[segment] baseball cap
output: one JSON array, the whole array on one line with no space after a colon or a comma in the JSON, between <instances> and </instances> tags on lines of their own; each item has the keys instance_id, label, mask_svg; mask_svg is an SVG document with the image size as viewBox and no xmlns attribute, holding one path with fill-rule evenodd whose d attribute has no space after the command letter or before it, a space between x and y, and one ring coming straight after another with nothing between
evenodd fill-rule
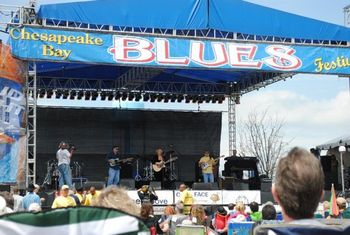
<instances>
[{"instance_id":1,"label":"baseball cap","mask_svg":"<svg viewBox=\"0 0 350 235\"><path fill-rule=\"evenodd\" d=\"M63 185L61 188L61 190L69 189L69 186L67 185Z\"/></svg>"}]
</instances>

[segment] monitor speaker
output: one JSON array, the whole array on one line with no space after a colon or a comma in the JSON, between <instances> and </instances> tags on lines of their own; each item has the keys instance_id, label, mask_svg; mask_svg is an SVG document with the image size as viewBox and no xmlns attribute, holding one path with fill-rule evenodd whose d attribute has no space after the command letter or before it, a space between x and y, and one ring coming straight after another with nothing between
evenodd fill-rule
<instances>
[{"instance_id":1,"label":"monitor speaker","mask_svg":"<svg viewBox=\"0 0 350 235\"><path fill-rule=\"evenodd\" d=\"M88 181L84 183L84 188L85 190L89 190L91 186L92 187L95 187L97 191L98 190L102 190L105 186L105 182L101 181Z\"/></svg>"},{"instance_id":2,"label":"monitor speaker","mask_svg":"<svg viewBox=\"0 0 350 235\"><path fill-rule=\"evenodd\" d=\"M211 190L212 188L212 183L201 183L195 182L194 184L193 182L192 189L195 190Z\"/></svg>"},{"instance_id":3,"label":"monitor speaker","mask_svg":"<svg viewBox=\"0 0 350 235\"><path fill-rule=\"evenodd\" d=\"M162 189L161 186L161 182L159 181L154 181L150 182L150 187L152 187L156 190L161 190Z\"/></svg>"}]
</instances>

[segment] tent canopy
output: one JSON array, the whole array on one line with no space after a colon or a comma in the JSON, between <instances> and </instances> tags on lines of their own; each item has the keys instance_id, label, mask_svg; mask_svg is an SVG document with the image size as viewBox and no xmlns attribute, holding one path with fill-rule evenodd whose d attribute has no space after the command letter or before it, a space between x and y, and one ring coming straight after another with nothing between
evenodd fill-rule
<instances>
[{"instance_id":1,"label":"tent canopy","mask_svg":"<svg viewBox=\"0 0 350 235\"><path fill-rule=\"evenodd\" d=\"M345 135L338 137L328 141L323 144L320 145L315 148L322 150L326 150L338 147L342 145L345 146L350 146L350 135Z\"/></svg>"},{"instance_id":2,"label":"tent canopy","mask_svg":"<svg viewBox=\"0 0 350 235\"><path fill-rule=\"evenodd\" d=\"M345 27L297 15L239 0L130 0L95 0L97 1L78 2L42 5L39 10L38 14L40 18L59 20L89 24L107 25L125 27L155 28L160 29L189 30L198 30L213 29L222 31L240 33L254 35L315 40L323 40L350 41L350 30Z\"/></svg>"}]
</instances>

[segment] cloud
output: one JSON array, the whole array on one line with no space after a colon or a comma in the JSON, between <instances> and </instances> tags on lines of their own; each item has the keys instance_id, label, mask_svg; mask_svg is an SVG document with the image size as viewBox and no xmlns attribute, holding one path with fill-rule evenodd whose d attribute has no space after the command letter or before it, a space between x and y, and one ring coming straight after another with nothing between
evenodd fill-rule
<instances>
[{"instance_id":1,"label":"cloud","mask_svg":"<svg viewBox=\"0 0 350 235\"><path fill-rule=\"evenodd\" d=\"M336 96L330 99L322 99L322 97L309 97L291 91L281 90L279 91L261 91L249 94L242 97L241 102L237 109L237 121L238 125L246 120L247 115L253 110L261 111L268 108L270 113L279 117L285 120L285 124L284 133L287 140L292 140L290 145L300 145L306 147L313 147L326 141L350 132L350 96L348 91L337 92Z\"/></svg>"}]
</instances>

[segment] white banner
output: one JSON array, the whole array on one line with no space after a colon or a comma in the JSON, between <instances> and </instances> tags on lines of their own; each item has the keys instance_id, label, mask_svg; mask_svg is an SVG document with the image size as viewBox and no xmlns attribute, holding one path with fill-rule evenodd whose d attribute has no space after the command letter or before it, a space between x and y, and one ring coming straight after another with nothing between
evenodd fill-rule
<instances>
[{"instance_id":1,"label":"white banner","mask_svg":"<svg viewBox=\"0 0 350 235\"><path fill-rule=\"evenodd\" d=\"M159 191L156 191L156 195L158 196L158 200L154 201L154 205L164 205L173 204L174 202L173 197L174 199L173 191L169 190L163 190ZM128 191L128 195L138 204L141 204L141 202L139 198L136 190L131 190L133 191Z\"/></svg>"},{"instance_id":2,"label":"white banner","mask_svg":"<svg viewBox=\"0 0 350 235\"><path fill-rule=\"evenodd\" d=\"M190 190L190 191L193 195L194 200L195 204L222 204L222 191L220 190ZM176 202L180 200L180 191L175 191L175 199L174 201Z\"/></svg>"},{"instance_id":3,"label":"white banner","mask_svg":"<svg viewBox=\"0 0 350 235\"><path fill-rule=\"evenodd\" d=\"M260 191L245 190L243 191L233 191L223 190L222 193L223 199L222 204L237 203L235 202L241 201L245 203L243 204L248 204L254 201L258 203L259 204L261 204L261 195Z\"/></svg>"}]
</instances>

